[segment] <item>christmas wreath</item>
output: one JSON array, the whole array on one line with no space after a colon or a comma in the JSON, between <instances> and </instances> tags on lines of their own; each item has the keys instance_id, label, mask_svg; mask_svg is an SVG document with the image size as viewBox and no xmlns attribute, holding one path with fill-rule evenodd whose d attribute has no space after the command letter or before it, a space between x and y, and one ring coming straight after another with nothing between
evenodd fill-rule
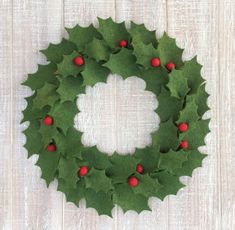
<instances>
[{"instance_id":1,"label":"christmas wreath","mask_svg":"<svg viewBox=\"0 0 235 230\"><path fill-rule=\"evenodd\" d=\"M176 45L175 40L171 38L165 33L160 39L156 39L154 31L150 31L142 24L136 24L132 22L128 30L123 23L116 23L110 18L104 20L99 18L99 28L92 26L84 27L77 25L73 28L67 30L69 38L63 40L58 44L50 44L48 48L41 51L46 57L49 63L45 65L39 65L36 73L28 75L27 80L22 84L31 88L34 92L32 96L26 98L27 106L23 113L23 122L29 121L29 126L24 132L26 139L25 147L29 157L34 154L39 155L36 165L41 168L43 178L48 185L56 178L58 182L58 190L64 193L68 201L78 205L81 199L85 198L87 207L95 208L99 214L110 215L115 203L125 211L134 210L139 213L143 210L149 210L148 201L149 197L157 197L163 200L168 194L176 194L178 190L184 186L179 180L179 176L191 176L194 169L201 166L202 160L206 155L199 152L198 147L205 144L204 139L209 130L208 126L209 120L202 119L203 114L208 110L207 101L208 95L205 90L205 83L200 73L201 65L197 62L196 57L188 61L182 61L182 50ZM152 145L143 149L137 149L134 154L120 155L116 153L110 156L101 152L95 147L85 147L81 142L81 132L74 128L74 117L79 112L76 103L78 95L84 92L87 85L92 86L99 82L106 82L107 77L110 73L119 74L125 79L131 76L136 76L146 81L146 90L152 91L158 98L159 105L156 111L160 118L159 130L152 134Z\"/></svg>"}]
</instances>

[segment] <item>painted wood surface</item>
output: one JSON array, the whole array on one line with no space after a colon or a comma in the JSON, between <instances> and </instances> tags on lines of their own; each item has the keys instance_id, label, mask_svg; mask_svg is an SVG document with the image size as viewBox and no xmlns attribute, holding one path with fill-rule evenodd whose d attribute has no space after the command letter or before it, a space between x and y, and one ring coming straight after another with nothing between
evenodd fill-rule
<instances>
[{"instance_id":1,"label":"painted wood surface","mask_svg":"<svg viewBox=\"0 0 235 230\"><path fill-rule=\"evenodd\" d=\"M0 229L8 230L41 229L57 230L64 229L95 230L111 229L118 230L165 230L197 229L208 230L212 229L231 230L235 229L235 131L234 127L235 119L235 40L235 2L231 0L105 0L94 1L90 0L0 0L0 7L0 144L1 148L0 175ZM185 177L181 179L187 186L179 191L178 196L170 196L162 202L157 199L150 199L151 212L144 212L139 215L131 211L124 214L118 207L113 210L114 219L104 216L99 217L93 209L86 209L83 201L79 209L71 203L67 203L62 193L56 191L56 182L52 183L47 190L45 183L40 178L41 173L38 167L34 166L37 157L27 159L26 151L23 147L26 138L21 133L27 125L19 125L22 116L21 111L27 106L23 98L31 93L27 88L19 84L25 79L27 73L36 71L38 63L46 63L45 58L37 51L46 47L50 41L56 43L66 34L63 28L73 26L77 23L84 25L91 23L97 24L97 16L105 18L110 16L117 21L128 21L133 20L138 23L144 22L149 29L157 29L157 38L167 31L171 37L177 37L177 43L180 47L185 48L184 59L188 59L197 54L199 62L204 65L202 73L207 82L206 88L210 95L208 103L212 110L205 116L211 117L211 134L207 136L207 147L201 149L209 155L203 162L203 167L194 171L192 178Z\"/></svg>"}]
</instances>

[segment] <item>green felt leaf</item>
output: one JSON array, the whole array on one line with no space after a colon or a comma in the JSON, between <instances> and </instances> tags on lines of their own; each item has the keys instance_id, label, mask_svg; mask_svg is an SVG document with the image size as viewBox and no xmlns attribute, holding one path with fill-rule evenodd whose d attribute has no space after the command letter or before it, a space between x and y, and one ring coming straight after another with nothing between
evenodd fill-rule
<instances>
[{"instance_id":1,"label":"green felt leaf","mask_svg":"<svg viewBox=\"0 0 235 230\"><path fill-rule=\"evenodd\" d=\"M158 181L157 179L152 178L147 174L143 174L145 175L138 174L137 178L139 179L139 183L137 187L132 188L135 194L140 194L147 197L148 198L152 196L156 196L158 190L162 187Z\"/></svg>"},{"instance_id":2,"label":"green felt leaf","mask_svg":"<svg viewBox=\"0 0 235 230\"><path fill-rule=\"evenodd\" d=\"M33 108L36 109L41 109L45 106L49 106L47 105L53 106L58 99L59 99L59 95L56 92L56 88L58 88L54 85L49 83L45 83L45 85L41 88L37 90L37 98L36 96L33 100Z\"/></svg>"},{"instance_id":3,"label":"green felt leaf","mask_svg":"<svg viewBox=\"0 0 235 230\"><path fill-rule=\"evenodd\" d=\"M161 61L162 64L165 65L170 62L172 62L176 64L176 68L180 68L183 64L182 57L183 49L179 48L176 44L176 43L175 39L171 38L165 33L164 34L159 40L159 42L157 50L158 50Z\"/></svg>"},{"instance_id":4,"label":"green felt leaf","mask_svg":"<svg viewBox=\"0 0 235 230\"><path fill-rule=\"evenodd\" d=\"M160 155L159 151L155 150L157 149L152 147L148 147L144 149L137 149L134 156L139 159L140 159L140 164L142 164L144 168L144 172L147 173L152 172L157 169L156 168L158 164L158 162Z\"/></svg>"},{"instance_id":5,"label":"green felt leaf","mask_svg":"<svg viewBox=\"0 0 235 230\"><path fill-rule=\"evenodd\" d=\"M189 90L187 82L187 80L183 75L181 70L173 70L169 75L169 83L167 85L170 90L172 96L178 98L184 98L188 92Z\"/></svg>"},{"instance_id":6,"label":"green felt leaf","mask_svg":"<svg viewBox=\"0 0 235 230\"><path fill-rule=\"evenodd\" d=\"M44 147L46 147L52 140L57 134L58 132L55 126L54 125L50 126L45 125L42 121L41 123L41 127L40 125L39 133L41 134L42 138L42 142Z\"/></svg>"},{"instance_id":7,"label":"green felt leaf","mask_svg":"<svg viewBox=\"0 0 235 230\"><path fill-rule=\"evenodd\" d=\"M86 59L85 62L85 68L82 74L84 80L83 85L85 86L89 85L92 86L96 84L98 82L106 82L107 77L110 71L105 67L102 66L102 65L91 59Z\"/></svg>"},{"instance_id":8,"label":"green felt leaf","mask_svg":"<svg viewBox=\"0 0 235 230\"><path fill-rule=\"evenodd\" d=\"M53 118L55 126L62 129L65 135L69 127L73 127L74 122L74 118L77 113L78 113L78 109L75 103L68 101L67 102L54 104L55 105L49 113Z\"/></svg>"},{"instance_id":9,"label":"green felt leaf","mask_svg":"<svg viewBox=\"0 0 235 230\"><path fill-rule=\"evenodd\" d=\"M176 194L178 191L180 189L185 186L179 180L178 176L173 175L165 171L161 171L163 172L158 172L154 174L154 178L155 176L157 178L159 182L162 186L158 191L156 196L162 200L166 197L166 196L171 194L176 195Z\"/></svg>"},{"instance_id":10,"label":"green felt leaf","mask_svg":"<svg viewBox=\"0 0 235 230\"><path fill-rule=\"evenodd\" d=\"M134 158L130 155L125 155L123 156L116 153L109 158L112 164L112 166L108 168L107 169L107 175L113 179L113 183L122 183L128 180L128 178L131 174L135 173L137 164L139 163L139 160Z\"/></svg>"},{"instance_id":11,"label":"green felt leaf","mask_svg":"<svg viewBox=\"0 0 235 230\"><path fill-rule=\"evenodd\" d=\"M79 179L78 174L77 176L78 170L79 170L78 165L75 158L69 158L61 157L59 161L58 169L59 173L58 177L64 179L66 182L66 184L74 188L76 188L76 184Z\"/></svg>"},{"instance_id":12,"label":"green felt leaf","mask_svg":"<svg viewBox=\"0 0 235 230\"><path fill-rule=\"evenodd\" d=\"M202 166L202 163L203 159L208 155L200 153L198 150L190 150L192 151L188 152L188 160L184 162L183 163L181 168L178 168L174 170L174 173L179 176L192 176L192 174L193 170L197 168Z\"/></svg>"},{"instance_id":13,"label":"green felt leaf","mask_svg":"<svg viewBox=\"0 0 235 230\"><path fill-rule=\"evenodd\" d=\"M58 44L54 44L50 43L47 49L46 49L40 51L46 56L47 60L53 62L58 63L62 61L63 57L63 55L66 55L71 54L75 49L76 51L76 45L73 43L63 38L61 42Z\"/></svg>"},{"instance_id":14,"label":"green felt leaf","mask_svg":"<svg viewBox=\"0 0 235 230\"><path fill-rule=\"evenodd\" d=\"M116 184L113 196L114 203L115 203L121 207L122 207L123 211L126 212L129 210L133 210L139 213L144 210L150 210L149 206L148 205L148 199L146 196L139 194L135 194L132 188L127 184Z\"/></svg>"},{"instance_id":15,"label":"green felt leaf","mask_svg":"<svg viewBox=\"0 0 235 230\"><path fill-rule=\"evenodd\" d=\"M185 62L182 68L181 68L183 76L186 78L187 78L189 88L191 88L190 92L191 94L196 93L199 87L204 81L204 80L201 76L201 71L202 65L200 65L197 61L196 57L194 57L194 58L188 61L185 61Z\"/></svg>"},{"instance_id":16,"label":"green felt leaf","mask_svg":"<svg viewBox=\"0 0 235 230\"><path fill-rule=\"evenodd\" d=\"M155 57L159 57L159 54L157 50L153 47L152 43L146 45L143 43L138 41L138 42L133 41L132 44L134 48L133 54L135 55L137 59L137 63L147 68L151 67L151 59Z\"/></svg>"},{"instance_id":17,"label":"green felt leaf","mask_svg":"<svg viewBox=\"0 0 235 230\"><path fill-rule=\"evenodd\" d=\"M65 77L72 75L76 76L77 75L84 69L83 64L82 66L78 66L74 64L74 58L81 56L78 52L74 51L74 52L68 55L64 55L63 61L58 64L58 73Z\"/></svg>"},{"instance_id":18,"label":"green felt leaf","mask_svg":"<svg viewBox=\"0 0 235 230\"><path fill-rule=\"evenodd\" d=\"M169 152L161 154L159 160L158 167L161 169L163 169L171 173L173 173L174 170L180 168L182 168L183 163L187 161L188 157L188 153L183 150L178 151L174 151L170 150Z\"/></svg>"},{"instance_id":19,"label":"green felt leaf","mask_svg":"<svg viewBox=\"0 0 235 230\"><path fill-rule=\"evenodd\" d=\"M88 207L96 209L99 215L107 215L111 217L111 212L114 206L110 193L105 193L101 191L97 193L91 189L87 189L85 193L86 204L87 206Z\"/></svg>"},{"instance_id":20,"label":"green felt leaf","mask_svg":"<svg viewBox=\"0 0 235 230\"><path fill-rule=\"evenodd\" d=\"M207 110L208 112L209 108L207 104L207 100L209 95L205 90L205 84L204 84L200 86L195 97L196 104L198 105L198 113L201 117Z\"/></svg>"},{"instance_id":21,"label":"green felt leaf","mask_svg":"<svg viewBox=\"0 0 235 230\"><path fill-rule=\"evenodd\" d=\"M125 49L121 49L121 50L119 53L115 54L111 54L111 56L108 62L103 65L107 67L111 70L112 73L120 74L124 79L131 76L139 76L140 71L136 64L136 59L131 50Z\"/></svg>"},{"instance_id":22,"label":"green felt leaf","mask_svg":"<svg viewBox=\"0 0 235 230\"><path fill-rule=\"evenodd\" d=\"M197 121L199 118L198 112L196 111L198 111L198 107L195 102L195 98L191 98L193 99L187 100L187 102L183 110L181 111L180 112L179 121L178 119L177 123L186 122L190 124L193 121ZM192 97L191 95L190 97Z\"/></svg>"},{"instance_id":23,"label":"green felt leaf","mask_svg":"<svg viewBox=\"0 0 235 230\"><path fill-rule=\"evenodd\" d=\"M85 45L90 42L95 38L101 39L101 36L95 27L92 24L87 27L82 27L78 25L72 28L66 28L67 33L68 31L69 37L69 41L74 42L72 43L76 44L78 51L82 51L85 49Z\"/></svg>"},{"instance_id":24,"label":"green felt leaf","mask_svg":"<svg viewBox=\"0 0 235 230\"><path fill-rule=\"evenodd\" d=\"M92 167L88 174L85 178L86 188L89 188L95 191L96 192L102 191L106 193L112 189L113 189L113 186L111 182L111 179L106 176L105 171L106 170L97 170L93 168Z\"/></svg>"},{"instance_id":25,"label":"green felt leaf","mask_svg":"<svg viewBox=\"0 0 235 230\"><path fill-rule=\"evenodd\" d=\"M97 169L105 169L110 166L110 163L108 155L100 152L101 151L98 151L96 147L93 147L89 148L84 148L81 150L82 154L82 159L87 162L88 162L89 166L93 167Z\"/></svg>"},{"instance_id":26,"label":"green felt leaf","mask_svg":"<svg viewBox=\"0 0 235 230\"><path fill-rule=\"evenodd\" d=\"M24 146L27 149L28 153L28 158L34 154L38 154L41 150L43 146L42 143L42 138L40 132L39 134L40 123L38 122L30 122L30 123L27 129L23 131L26 137L26 142Z\"/></svg>"},{"instance_id":27,"label":"green felt leaf","mask_svg":"<svg viewBox=\"0 0 235 230\"><path fill-rule=\"evenodd\" d=\"M68 101L74 101L74 100L77 96L79 94L84 91L84 87L82 87L83 82L83 78L80 76L75 77L73 76L69 76L67 77L62 79L61 78L59 87L57 90L60 96L61 102Z\"/></svg>"},{"instance_id":28,"label":"green felt leaf","mask_svg":"<svg viewBox=\"0 0 235 230\"><path fill-rule=\"evenodd\" d=\"M79 201L85 196L85 192L86 192L84 180L79 180L77 183L75 188L73 187L68 183L66 182L68 181L60 178L58 180L58 191L60 191L64 193L68 202L72 202L78 206L79 205Z\"/></svg>"},{"instance_id":29,"label":"green felt leaf","mask_svg":"<svg viewBox=\"0 0 235 230\"><path fill-rule=\"evenodd\" d=\"M152 136L153 143L154 147L155 147L159 148L161 152L167 152L171 149L176 150L179 145L179 141L177 135L177 128L172 121L173 120L167 120L169 121L160 123L160 126L157 132L155 132Z\"/></svg>"},{"instance_id":30,"label":"green felt leaf","mask_svg":"<svg viewBox=\"0 0 235 230\"><path fill-rule=\"evenodd\" d=\"M104 40L101 40L94 38L91 42L86 45L85 51L88 56L94 58L97 62L102 61L107 61L110 55L110 48L109 48Z\"/></svg>"},{"instance_id":31,"label":"green felt leaf","mask_svg":"<svg viewBox=\"0 0 235 230\"><path fill-rule=\"evenodd\" d=\"M156 111L160 118L161 122L164 122L170 119L170 118L177 119L179 115L179 111L181 110L182 106L182 101L176 98L171 96L169 91L167 91L163 86L161 89L161 93L159 94L157 99L158 99L159 104L157 109Z\"/></svg>"},{"instance_id":32,"label":"green felt leaf","mask_svg":"<svg viewBox=\"0 0 235 230\"><path fill-rule=\"evenodd\" d=\"M47 186L49 186L50 182L51 182L54 180L55 176L58 166L60 156L59 151L50 152L45 150L41 152L40 152L38 160L36 164L36 165L40 167L42 172L41 177L42 178L46 181Z\"/></svg>"},{"instance_id":33,"label":"green felt leaf","mask_svg":"<svg viewBox=\"0 0 235 230\"><path fill-rule=\"evenodd\" d=\"M209 131L209 126L208 128L209 122L210 120L208 119L206 120L200 120L195 122L191 122L190 126L187 132L181 133L180 134L180 140L187 140L189 144L189 148L188 149L192 150L196 150L199 146L203 146L205 143L204 139L207 133L208 135Z\"/></svg>"},{"instance_id":34,"label":"green felt leaf","mask_svg":"<svg viewBox=\"0 0 235 230\"><path fill-rule=\"evenodd\" d=\"M156 46L157 44L157 42L155 34L156 31L150 31L147 29L146 28L144 24L136 24L133 22L131 22L131 27L129 31L130 34L132 38L132 41L136 43L139 42L143 42L145 44L149 44L151 43Z\"/></svg>"},{"instance_id":35,"label":"green felt leaf","mask_svg":"<svg viewBox=\"0 0 235 230\"><path fill-rule=\"evenodd\" d=\"M106 19L104 19L98 18L99 23L99 27L98 30L102 35L104 39L111 48L116 48L121 40L125 40L129 41L129 34L126 29L125 24L124 22L120 23L117 23L113 21L111 17L110 17Z\"/></svg>"},{"instance_id":36,"label":"green felt leaf","mask_svg":"<svg viewBox=\"0 0 235 230\"><path fill-rule=\"evenodd\" d=\"M22 83L24 85L29 87L33 90L39 89L44 86L45 82L52 83L58 82L57 81L57 79L55 77L55 73L57 69L57 68L56 64L52 63L47 64L49 65L38 65L38 69L36 73L30 74L28 74L28 77L26 81Z\"/></svg>"},{"instance_id":37,"label":"green felt leaf","mask_svg":"<svg viewBox=\"0 0 235 230\"><path fill-rule=\"evenodd\" d=\"M140 77L145 80L146 84L146 90L147 90L151 91L157 95L159 95L161 91L161 87L167 84L168 82L168 75L167 70L161 67L157 67L159 68L145 70L142 72Z\"/></svg>"}]
</instances>

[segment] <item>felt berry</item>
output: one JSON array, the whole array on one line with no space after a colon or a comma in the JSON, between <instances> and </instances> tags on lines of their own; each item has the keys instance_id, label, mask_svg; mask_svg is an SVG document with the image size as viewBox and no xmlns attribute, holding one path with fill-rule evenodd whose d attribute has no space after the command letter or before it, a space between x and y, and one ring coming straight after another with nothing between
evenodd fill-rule
<instances>
[{"instance_id":1,"label":"felt berry","mask_svg":"<svg viewBox=\"0 0 235 230\"><path fill-rule=\"evenodd\" d=\"M49 144L47 147L47 151L52 152L56 151L57 147L56 149L56 145L52 144Z\"/></svg>"},{"instance_id":2,"label":"felt berry","mask_svg":"<svg viewBox=\"0 0 235 230\"><path fill-rule=\"evenodd\" d=\"M134 187L138 186L139 182L139 179L137 177L133 176L131 177L130 177L128 181L130 186L133 187Z\"/></svg>"},{"instance_id":3,"label":"felt berry","mask_svg":"<svg viewBox=\"0 0 235 230\"><path fill-rule=\"evenodd\" d=\"M144 168L142 164L137 164L136 169L137 172L141 174L144 172Z\"/></svg>"},{"instance_id":4,"label":"felt berry","mask_svg":"<svg viewBox=\"0 0 235 230\"><path fill-rule=\"evenodd\" d=\"M154 67L159 67L161 64L160 58L157 58L155 57L151 59L151 66Z\"/></svg>"},{"instance_id":5,"label":"felt berry","mask_svg":"<svg viewBox=\"0 0 235 230\"><path fill-rule=\"evenodd\" d=\"M128 46L128 42L126 40L122 40L119 42L119 46L122 47L127 47Z\"/></svg>"},{"instance_id":6,"label":"felt berry","mask_svg":"<svg viewBox=\"0 0 235 230\"><path fill-rule=\"evenodd\" d=\"M181 141L180 147L183 149L188 149L189 145L187 141L186 140L182 140L184 141Z\"/></svg>"},{"instance_id":7,"label":"felt berry","mask_svg":"<svg viewBox=\"0 0 235 230\"><path fill-rule=\"evenodd\" d=\"M51 126L53 123L53 118L51 116L47 115L44 119L44 124L48 126Z\"/></svg>"},{"instance_id":8,"label":"felt berry","mask_svg":"<svg viewBox=\"0 0 235 230\"><path fill-rule=\"evenodd\" d=\"M173 71L171 70L175 69L176 65L174 64L176 63L170 62L166 64L166 68L170 71Z\"/></svg>"},{"instance_id":9,"label":"felt berry","mask_svg":"<svg viewBox=\"0 0 235 230\"><path fill-rule=\"evenodd\" d=\"M87 166L81 166L79 170L79 175L82 177L86 176L89 170Z\"/></svg>"},{"instance_id":10,"label":"felt berry","mask_svg":"<svg viewBox=\"0 0 235 230\"><path fill-rule=\"evenodd\" d=\"M188 125L187 123L183 122L182 124L181 122L178 126L178 130L179 128L180 132L186 132L187 131L189 126Z\"/></svg>"},{"instance_id":11,"label":"felt berry","mask_svg":"<svg viewBox=\"0 0 235 230\"><path fill-rule=\"evenodd\" d=\"M79 57L75 57L74 60L74 64L78 66L82 66L84 64L84 60L82 56L77 56Z\"/></svg>"}]
</instances>

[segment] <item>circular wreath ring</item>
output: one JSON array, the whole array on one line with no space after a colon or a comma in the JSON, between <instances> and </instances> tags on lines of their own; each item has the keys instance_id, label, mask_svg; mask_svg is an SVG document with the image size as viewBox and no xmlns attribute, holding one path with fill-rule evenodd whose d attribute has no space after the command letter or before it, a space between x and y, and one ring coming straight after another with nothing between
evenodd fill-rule
<instances>
[{"instance_id":1,"label":"circular wreath ring","mask_svg":"<svg viewBox=\"0 0 235 230\"><path fill-rule=\"evenodd\" d=\"M64 193L68 201L78 204L81 199L85 198L87 207L95 208L99 214L105 214L110 216L115 203L125 211L133 210L139 213L143 210L149 210L148 201L149 197L157 197L163 200L168 194L176 194L178 190L184 186L179 180L179 176L191 176L194 169L201 166L202 160L206 155L199 152L197 148L205 144L204 139L209 130L208 126L209 120L202 119L203 114L208 110L207 101L208 95L205 90L205 83L200 73L201 65L197 62L196 57L188 61L182 62L182 50L176 45L175 40L169 37L166 33L158 40L155 36L155 31L150 31L142 24L136 24L132 22L130 28L126 29L124 22L116 24L111 18L105 19L99 19L99 27L95 28L92 24L86 28L78 25L71 29L66 29L69 35L69 39L64 39L58 44L50 44L48 48L41 51L46 57L49 62L47 65L39 65L36 73L28 75L28 79L22 84L30 87L34 92L32 96L26 98L27 106L23 113L24 117L22 122L29 121L29 127L23 132L26 136L26 147L29 157L34 154L38 154L38 160L36 164L41 168L43 178L48 185L56 178L58 182L58 190ZM74 128L74 117L79 112L76 105L77 96L82 93L87 85L92 86L98 82L106 82L107 76L111 73L118 74L125 78L133 75L143 79L146 83L146 90L152 91L157 96L159 105L156 111L161 121L158 131L152 134L152 145L144 149L137 149L133 155L120 155L115 153L111 156L102 153L95 147L84 147L81 142L81 133Z\"/></svg>"}]
</instances>

